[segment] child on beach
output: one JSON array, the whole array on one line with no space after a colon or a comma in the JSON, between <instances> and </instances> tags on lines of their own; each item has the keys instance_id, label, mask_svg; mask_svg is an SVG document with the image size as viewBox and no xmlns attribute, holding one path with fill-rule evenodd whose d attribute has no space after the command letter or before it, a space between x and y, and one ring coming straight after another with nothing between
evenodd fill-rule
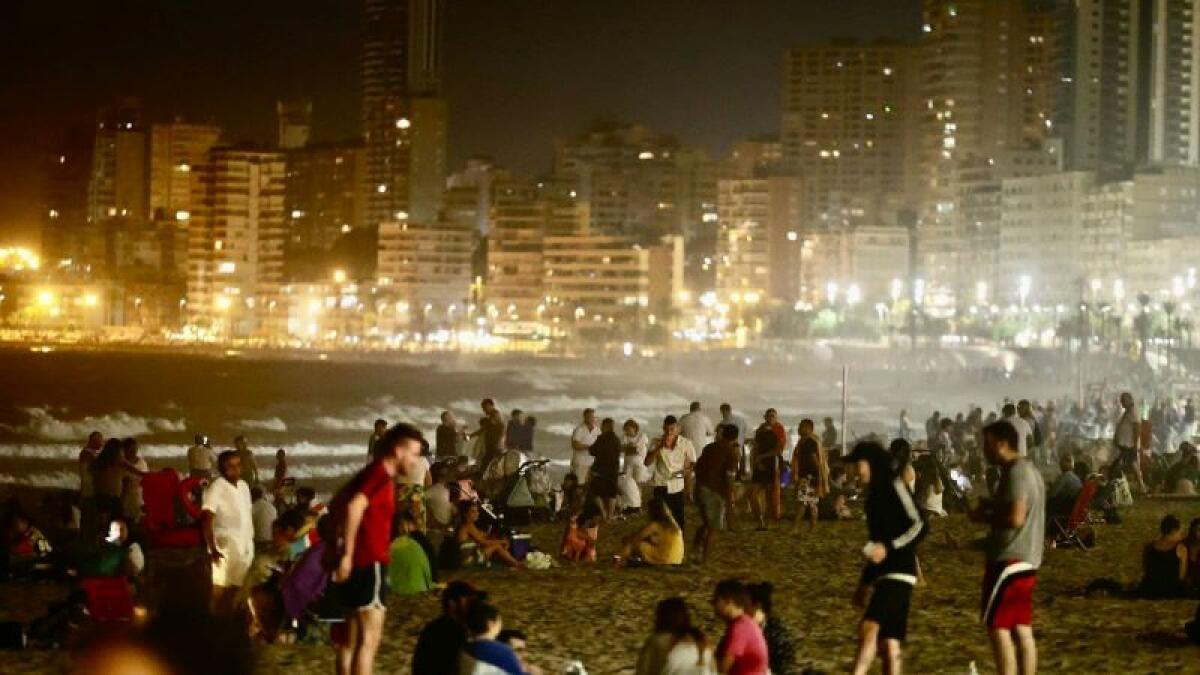
<instances>
[{"instance_id":1,"label":"child on beach","mask_svg":"<svg viewBox=\"0 0 1200 675\"><path fill-rule=\"evenodd\" d=\"M769 670L768 649L762 630L747 611L750 607L750 600L745 586L735 579L726 579L716 585L712 598L713 613L726 624L726 631L716 649L716 662L720 673L736 673L740 675L765 675Z\"/></svg>"},{"instance_id":2,"label":"child on beach","mask_svg":"<svg viewBox=\"0 0 1200 675\"><path fill-rule=\"evenodd\" d=\"M594 505L589 504L583 509L568 517L562 540L560 555L564 560L575 562L595 562L599 527L599 512Z\"/></svg>"},{"instance_id":3,"label":"child on beach","mask_svg":"<svg viewBox=\"0 0 1200 675\"><path fill-rule=\"evenodd\" d=\"M810 533L815 527L819 513L818 507L819 503L819 498L811 486L808 477L800 477L797 481L795 490L797 505L797 512L794 520L797 530L802 521L807 521Z\"/></svg>"}]
</instances>

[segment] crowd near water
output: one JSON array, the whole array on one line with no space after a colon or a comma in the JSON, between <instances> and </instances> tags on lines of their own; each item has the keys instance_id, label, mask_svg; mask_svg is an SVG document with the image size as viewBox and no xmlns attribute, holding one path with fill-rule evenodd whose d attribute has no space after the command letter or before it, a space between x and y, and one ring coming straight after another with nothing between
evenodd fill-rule
<instances>
[{"instance_id":1,"label":"crowd near water","mask_svg":"<svg viewBox=\"0 0 1200 675\"><path fill-rule=\"evenodd\" d=\"M337 673L371 673L382 643L403 638L387 633L387 614L411 596L440 593L442 614L424 627L413 647L412 673L541 673L526 651L527 634L504 622L503 611L484 589L455 577L462 570L497 566L524 575L557 565L608 565L615 576L625 568L704 568L717 550L756 530L777 537L822 537L823 521L862 519L866 530L855 602L862 610L852 671L901 673L914 587L924 583L920 548L939 518L962 512L988 532L982 540L947 544L978 551L981 561L979 616L999 673L1035 673L1038 661L1034 624L1035 590L1046 547L1091 547L1096 521L1120 521L1121 511L1145 494L1176 495L1185 510L1200 481L1194 401L1163 399L1145 407L1126 393L1087 401L1005 401L914 421L901 409L893 433L846 439L833 418L783 421L775 408L752 413L722 402L712 415L701 401L663 417L655 429L585 408L571 434L568 472L559 479L535 446L537 419L526 410L502 411L492 399L483 399L477 424L464 425L447 411L432 431L394 420L377 420L363 447L363 467L332 495L321 495L294 477L286 448L275 451L272 467L243 434L219 453L203 434L179 453L188 470L149 466L136 439L89 434L78 455L79 489L45 494L37 506L13 497L2 506L6 545L0 574L12 584L62 583L71 592L34 621L4 631L10 643L53 648L87 635L104 635L83 656L90 672L129 672L135 662L154 672L193 672L197 662L216 658L222 672L248 672L256 643L323 642L333 646ZM712 588L710 609L724 631L710 640L685 598L668 596L657 603L651 634L629 664L636 673L793 673L798 646L792 631L773 611L773 580L729 578ZM1143 551L1143 579L1134 587L1099 578L1094 588L1153 599L1200 597L1200 520L1168 515ZM212 631L211 652L182 665L177 647L200 628ZM600 533L621 520L637 524L609 559L598 556ZM523 529L535 522L562 529L557 547L537 551ZM1175 630L1200 643L1200 618Z\"/></svg>"}]
</instances>

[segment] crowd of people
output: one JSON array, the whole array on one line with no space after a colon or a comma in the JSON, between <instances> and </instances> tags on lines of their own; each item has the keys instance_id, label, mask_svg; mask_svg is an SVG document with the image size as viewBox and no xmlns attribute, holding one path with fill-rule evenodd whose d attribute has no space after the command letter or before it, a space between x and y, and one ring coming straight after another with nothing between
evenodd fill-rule
<instances>
[{"instance_id":1,"label":"crowd of people","mask_svg":"<svg viewBox=\"0 0 1200 675\"><path fill-rule=\"evenodd\" d=\"M516 483L523 481L531 499L526 508L562 525L562 535L552 555L562 564L597 564L600 530L622 519L641 519L610 559L614 567L707 565L724 533L735 529L814 531L819 521L865 517L868 542L859 552L864 564L854 602L863 608L854 672L865 673L880 659L885 672L900 673L913 587L923 580L918 550L933 520L956 510L987 526L981 611L1000 673L1035 673L1037 658L1032 628L1034 590L1045 547L1079 539L1081 508L1113 515L1133 494L1167 486L1183 493L1196 486L1196 452L1188 439L1165 464L1130 394L1122 394L1108 454L1069 441L1055 403L1005 402L993 413L974 407L953 417L933 413L919 439L904 410L894 439L871 435L845 443L832 419L802 419L790 433L772 408L753 426L727 402L713 421L697 401L682 416L666 415L653 438L637 420L615 421L587 408L571 434L569 471L554 489L534 451L536 419L514 409L506 423L493 399L482 400L479 426L469 431L445 411L430 443L414 425L377 420L368 442L366 465L325 503L289 475L287 451L277 450L273 476L265 478L244 435L219 454L202 435L186 451L187 472L167 520L195 530L195 544L203 550L213 614L244 618L251 636L269 643L310 638L320 625L313 617L336 620L328 638L336 646L338 673L370 673L383 638L388 594L416 595L441 589L443 614L421 632L413 662L413 673L538 673L524 654L525 634L504 628L500 611L482 591L462 581L440 582L440 576L471 566L524 567L533 560L528 542L505 525ZM133 439L106 439L93 432L79 454L80 491L51 499L34 519L14 501L5 505L6 552L1 570L7 578L124 579L135 592L147 567L145 550L152 472ZM664 599L656 609L653 632L636 659L640 673L792 673L794 646L790 632L772 612L772 585L729 579L716 584L711 609L727 628L714 649L694 622L683 598ZM1200 591L1200 517L1187 525L1169 515L1143 554L1143 579L1129 592L1152 598L1190 597ZM39 518L66 536L62 548L38 528ZM696 518L690 546L686 536L689 505Z\"/></svg>"}]
</instances>

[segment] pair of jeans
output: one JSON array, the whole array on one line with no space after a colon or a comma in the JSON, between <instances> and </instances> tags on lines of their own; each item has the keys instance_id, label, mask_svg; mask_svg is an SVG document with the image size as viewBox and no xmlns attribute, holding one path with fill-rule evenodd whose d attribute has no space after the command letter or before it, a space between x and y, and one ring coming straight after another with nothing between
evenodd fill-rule
<instances>
[{"instance_id":1,"label":"pair of jeans","mask_svg":"<svg viewBox=\"0 0 1200 675\"><path fill-rule=\"evenodd\" d=\"M653 497L662 499L668 508L682 531L684 527L684 522L685 502L684 491L670 493L665 486L656 486L653 490Z\"/></svg>"}]
</instances>

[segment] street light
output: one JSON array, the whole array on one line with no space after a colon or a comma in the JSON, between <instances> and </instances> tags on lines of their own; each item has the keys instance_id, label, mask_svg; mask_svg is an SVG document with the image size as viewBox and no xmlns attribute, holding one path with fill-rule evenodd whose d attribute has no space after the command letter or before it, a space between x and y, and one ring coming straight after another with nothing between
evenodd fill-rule
<instances>
[{"instance_id":1,"label":"street light","mask_svg":"<svg viewBox=\"0 0 1200 675\"><path fill-rule=\"evenodd\" d=\"M846 301L849 306L853 307L861 300L862 296L861 290L857 284L852 284L847 288Z\"/></svg>"}]
</instances>

